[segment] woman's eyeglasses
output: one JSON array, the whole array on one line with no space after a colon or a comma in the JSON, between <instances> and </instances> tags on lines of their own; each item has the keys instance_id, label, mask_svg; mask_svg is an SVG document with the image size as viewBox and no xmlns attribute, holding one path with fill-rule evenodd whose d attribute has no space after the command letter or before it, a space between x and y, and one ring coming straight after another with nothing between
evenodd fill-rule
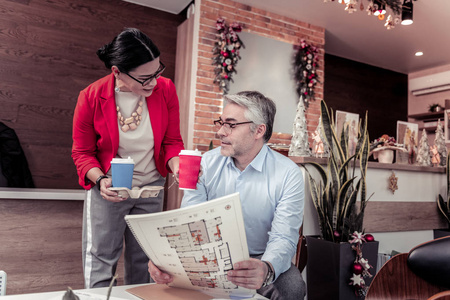
<instances>
[{"instance_id":1,"label":"woman's eyeglasses","mask_svg":"<svg viewBox=\"0 0 450 300\"><path fill-rule=\"evenodd\" d=\"M150 78L148 78L143 81L137 79L129 74L124 72L124 73L137 82L144 86L150 83L153 79L158 78L161 76L165 69L165 65L161 62L158 70L153 74L148 77Z\"/></svg>"},{"instance_id":2,"label":"woman's eyeglasses","mask_svg":"<svg viewBox=\"0 0 450 300\"><path fill-rule=\"evenodd\" d=\"M233 128L234 128L238 125L244 124L253 123L253 121L240 122L236 123L225 122L220 119L214 121L215 129L217 131L218 131L223 127L225 134L231 134Z\"/></svg>"}]
</instances>

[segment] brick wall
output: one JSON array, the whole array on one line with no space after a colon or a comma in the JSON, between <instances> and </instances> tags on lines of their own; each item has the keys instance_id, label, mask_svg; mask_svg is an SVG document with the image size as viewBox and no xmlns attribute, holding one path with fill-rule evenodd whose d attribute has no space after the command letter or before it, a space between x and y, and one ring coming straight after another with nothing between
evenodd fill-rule
<instances>
[{"instance_id":1,"label":"brick wall","mask_svg":"<svg viewBox=\"0 0 450 300\"><path fill-rule=\"evenodd\" d=\"M229 24L235 21L241 23L244 31L292 44L300 44L302 38L319 49L319 67L317 71L321 84L316 84L316 100L309 105L306 114L308 126L308 132L313 132L317 126L320 112L320 101L323 97L324 67L324 54L325 32L323 28L266 11L243 4L228 0L202 0L200 10L200 25L198 51L198 67L196 83L194 131L193 146L201 151L207 151L212 139L215 147L219 144L213 129L212 120L218 119L222 111L222 93L217 85L213 83L214 75L214 68L212 64L213 50L217 32L215 27L217 19L221 16ZM274 133L270 142L289 145L292 132L287 133Z\"/></svg>"}]
</instances>

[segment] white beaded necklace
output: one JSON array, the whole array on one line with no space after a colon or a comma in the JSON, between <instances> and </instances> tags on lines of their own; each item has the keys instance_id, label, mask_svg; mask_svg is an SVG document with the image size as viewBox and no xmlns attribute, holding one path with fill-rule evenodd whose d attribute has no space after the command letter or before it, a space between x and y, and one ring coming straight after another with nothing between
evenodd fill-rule
<instances>
[{"instance_id":1,"label":"white beaded necklace","mask_svg":"<svg viewBox=\"0 0 450 300\"><path fill-rule=\"evenodd\" d=\"M119 123L123 132L127 132L129 130L135 130L139 125L142 119L143 105L143 101L139 100L136 110L132 113L130 117L126 118L121 114L119 105L116 106L118 121Z\"/></svg>"}]
</instances>

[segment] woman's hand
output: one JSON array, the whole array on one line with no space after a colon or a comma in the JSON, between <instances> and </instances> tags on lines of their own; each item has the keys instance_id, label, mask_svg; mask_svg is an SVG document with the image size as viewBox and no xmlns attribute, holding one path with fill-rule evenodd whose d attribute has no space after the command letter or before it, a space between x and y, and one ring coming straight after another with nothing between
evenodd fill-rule
<instances>
[{"instance_id":1,"label":"woman's hand","mask_svg":"<svg viewBox=\"0 0 450 300\"><path fill-rule=\"evenodd\" d=\"M165 284L169 283L173 281L173 277L170 275L161 271L160 269L153 264L151 260L150 260L148 264L148 271L152 279L158 284Z\"/></svg>"},{"instance_id":2,"label":"woman's hand","mask_svg":"<svg viewBox=\"0 0 450 300\"><path fill-rule=\"evenodd\" d=\"M168 165L173 174L173 176L176 182L178 183L179 181L178 177L179 175L179 158L178 156L174 156L168 161Z\"/></svg>"},{"instance_id":3,"label":"woman's hand","mask_svg":"<svg viewBox=\"0 0 450 300\"><path fill-rule=\"evenodd\" d=\"M99 186L100 184L100 194L105 200L113 202L120 202L126 200L126 198L123 198L119 196L117 192L109 190L108 188L112 186L112 179L110 178L105 178L100 181Z\"/></svg>"}]
</instances>

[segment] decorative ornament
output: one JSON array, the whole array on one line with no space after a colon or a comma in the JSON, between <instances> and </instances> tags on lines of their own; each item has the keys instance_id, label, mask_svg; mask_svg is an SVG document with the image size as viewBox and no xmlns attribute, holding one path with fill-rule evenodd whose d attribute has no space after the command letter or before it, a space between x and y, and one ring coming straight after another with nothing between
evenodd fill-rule
<instances>
[{"instance_id":1,"label":"decorative ornament","mask_svg":"<svg viewBox=\"0 0 450 300\"><path fill-rule=\"evenodd\" d=\"M365 284L365 277L372 277L369 270L372 268L367 259L363 258L362 251L363 243L371 241L374 241L373 236L369 234L365 234L355 231L351 236L353 239L349 241L352 245L352 248L356 253L355 259L352 268L352 275L349 285L352 285L354 288L356 296L365 296L367 292L368 288Z\"/></svg>"},{"instance_id":2,"label":"decorative ornament","mask_svg":"<svg viewBox=\"0 0 450 300\"><path fill-rule=\"evenodd\" d=\"M237 63L241 58L239 54L240 47L245 47L236 32L242 32L242 25L236 22L229 25L228 26L223 18L219 18L216 23L216 28L218 32L216 35L216 41L213 50L215 56L213 59L213 65L215 65L215 77L213 82L218 84L220 89L223 91L223 94L227 94L229 90L229 83L230 81L234 82L232 78L232 74L237 72L235 67Z\"/></svg>"},{"instance_id":3,"label":"decorative ornament","mask_svg":"<svg viewBox=\"0 0 450 300\"><path fill-rule=\"evenodd\" d=\"M328 157L330 151L329 147L326 143L326 139L322 128L322 124L321 117L319 117L318 126L317 126L315 131L314 132L311 136L313 140L313 144L312 151L316 158L317 157Z\"/></svg>"},{"instance_id":4,"label":"decorative ornament","mask_svg":"<svg viewBox=\"0 0 450 300\"><path fill-rule=\"evenodd\" d=\"M439 166L440 162L440 156L436 145L434 145L430 147L431 158L431 162L433 166Z\"/></svg>"},{"instance_id":5,"label":"decorative ornament","mask_svg":"<svg viewBox=\"0 0 450 300\"><path fill-rule=\"evenodd\" d=\"M311 152L309 148L308 137L307 124L305 114L305 108L304 104L303 97L301 96L298 104L297 111L293 126L293 133L289 149L288 156L307 156L307 157L311 156Z\"/></svg>"},{"instance_id":6,"label":"decorative ornament","mask_svg":"<svg viewBox=\"0 0 450 300\"><path fill-rule=\"evenodd\" d=\"M365 234L364 237L367 243L368 242L373 242L374 240L374 239L373 235L369 234Z\"/></svg>"},{"instance_id":7,"label":"decorative ornament","mask_svg":"<svg viewBox=\"0 0 450 300\"><path fill-rule=\"evenodd\" d=\"M317 72L316 70L318 66L318 51L317 47L308 44L305 40L301 40L300 45L295 45L294 48L296 52L294 56L293 67L293 72L295 81L297 86L296 89L298 96L302 98L305 103L305 107L309 107L308 106L309 101L314 100L314 91L315 85L319 82Z\"/></svg>"},{"instance_id":8,"label":"decorative ornament","mask_svg":"<svg viewBox=\"0 0 450 300\"><path fill-rule=\"evenodd\" d=\"M392 15L389 15L384 26L385 26L387 30L389 30L395 28L394 21L392 17Z\"/></svg>"},{"instance_id":9,"label":"decorative ornament","mask_svg":"<svg viewBox=\"0 0 450 300\"><path fill-rule=\"evenodd\" d=\"M393 151L395 150L403 152L407 152L408 151L403 145L396 142L395 138L385 134L380 137L381 138L376 139L371 143L370 147L371 151L370 151L369 155L373 155L374 159L378 159L379 163L393 163L394 153Z\"/></svg>"},{"instance_id":10,"label":"decorative ornament","mask_svg":"<svg viewBox=\"0 0 450 300\"><path fill-rule=\"evenodd\" d=\"M446 166L447 152L447 147L446 149L444 134L442 126L440 119L438 121L437 128L435 132L436 133L435 138L435 145L439 154L440 158L439 162L439 166Z\"/></svg>"},{"instance_id":11,"label":"decorative ornament","mask_svg":"<svg viewBox=\"0 0 450 300\"><path fill-rule=\"evenodd\" d=\"M398 184L397 186L398 178L397 176L396 178L394 171L392 171L392 173L389 178L388 180L389 182L389 188L391 191L393 195L397 189L398 191Z\"/></svg>"},{"instance_id":12,"label":"decorative ornament","mask_svg":"<svg viewBox=\"0 0 450 300\"><path fill-rule=\"evenodd\" d=\"M385 13L380 13L374 14L382 7L386 7L390 9L393 13L394 17L390 16L388 17L384 26L385 26L387 30L393 29L400 21L403 8L403 0L368 0L368 4L366 10L369 16L376 15L379 20L382 21L386 18ZM358 0L339 0L338 3L345 5L345 9L348 13L352 13L357 11ZM361 0L360 1L359 9L363 12L364 8L363 1ZM324 2L329 2L328 0L324 0Z\"/></svg>"},{"instance_id":13,"label":"decorative ornament","mask_svg":"<svg viewBox=\"0 0 450 300\"><path fill-rule=\"evenodd\" d=\"M423 129L421 138L419 142L418 154L417 155L417 161L416 163L421 166L431 166L431 157L430 148L426 131L427 130Z\"/></svg>"},{"instance_id":14,"label":"decorative ornament","mask_svg":"<svg viewBox=\"0 0 450 300\"><path fill-rule=\"evenodd\" d=\"M356 11L357 11L356 4L357 6L357 4L356 0L348 0L348 2L347 2L345 10L349 13L351 14L352 13Z\"/></svg>"}]
</instances>

